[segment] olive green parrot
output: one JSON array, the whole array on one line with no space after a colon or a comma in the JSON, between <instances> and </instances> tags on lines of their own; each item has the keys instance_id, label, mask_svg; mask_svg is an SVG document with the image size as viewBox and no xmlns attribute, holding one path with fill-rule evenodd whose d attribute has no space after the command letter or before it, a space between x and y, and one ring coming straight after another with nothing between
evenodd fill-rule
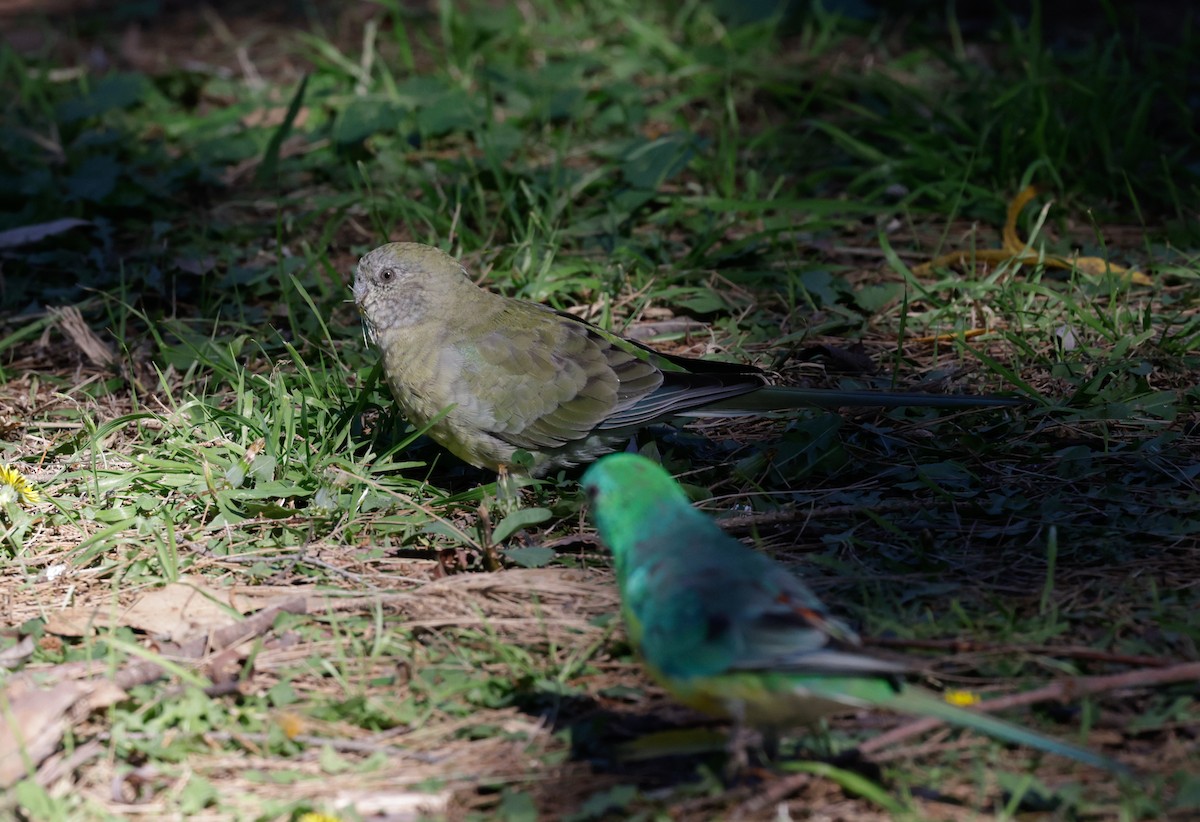
<instances>
[{"instance_id":1,"label":"olive green parrot","mask_svg":"<svg viewBox=\"0 0 1200 822\"><path fill-rule=\"evenodd\" d=\"M935 718L1012 743L1033 747L1118 773L1128 773L1126 766L1098 753L983 714L952 705L943 696L902 682L909 666L864 654L857 634L836 618L802 582L776 561L728 536L709 518L691 506L683 490L662 467L641 456L624 452L600 458L581 478L599 535L612 552L623 615L629 637L653 676L679 701L698 710L771 732L857 709L880 708Z\"/></svg>"},{"instance_id":2,"label":"olive green parrot","mask_svg":"<svg viewBox=\"0 0 1200 822\"><path fill-rule=\"evenodd\" d=\"M416 243L391 243L365 254L358 264L352 291L370 338L381 353L386 378L407 419L464 461L481 468L513 467L516 452L523 450L533 457L530 473L538 477L553 469L586 462L620 447L638 428L678 416L739 416L812 406L931 406L951 408L1020 405L1022 400L999 397L767 387L764 372L753 366L666 355L548 307L488 292L475 285L459 262L435 247Z\"/></svg>"}]
</instances>

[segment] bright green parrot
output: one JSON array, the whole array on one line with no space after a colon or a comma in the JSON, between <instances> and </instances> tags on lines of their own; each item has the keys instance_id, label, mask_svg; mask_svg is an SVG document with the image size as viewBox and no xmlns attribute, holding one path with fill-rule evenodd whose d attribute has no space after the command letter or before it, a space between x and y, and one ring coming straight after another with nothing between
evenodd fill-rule
<instances>
[{"instance_id":1,"label":"bright green parrot","mask_svg":"<svg viewBox=\"0 0 1200 822\"><path fill-rule=\"evenodd\" d=\"M822 602L782 565L725 534L712 520L691 506L682 489L664 469L640 455L621 453L600 458L581 478L601 540L611 548L627 632L653 677L681 702L695 709L771 732L813 722L824 716L865 708L880 708L936 718L1013 743L1037 748L1114 772L1127 773L1125 766L1095 752L986 715L951 705L942 696L901 682L909 666L863 654L857 634L830 614Z\"/></svg>"},{"instance_id":2,"label":"bright green parrot","mask_svg":"<svg viewBox=\"0 0 1200 822\"><path fill-rule=\"evenodd\" d=\"M408 420L467 463L496 470L513 464L518 449L532 455L532 475L592 460L621 446L641 427L677 416L738 416L811 406L931 406L951 408L1020 405L1022 400L998 397L767 387L764 373L754 366L670 356L605 331L575 317L544 306L491 293L476 286L458 261L436 248L416 243L390 243L367 253L358 264L352 292L371 339L381 353L386 378Z\"/></svg>"}]
</instances>

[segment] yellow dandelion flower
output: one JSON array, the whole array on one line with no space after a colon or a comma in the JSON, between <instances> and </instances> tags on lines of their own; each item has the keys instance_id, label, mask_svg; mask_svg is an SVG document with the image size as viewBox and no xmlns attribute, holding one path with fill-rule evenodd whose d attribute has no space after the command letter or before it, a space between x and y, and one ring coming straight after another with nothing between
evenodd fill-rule
<instances>
[{"instance_id":1,"label":"yellow dandelion flower","mask_svg":"<svg viewBox=\"0 0 1200 822\"><path fill-rule=\"evenodd\" d=\"M304 814L299 818L298 822L342 822L338 817L327 814L316 812L309 812Z\"/></svg>"},{"instance_id":2,"label":"yellow dandelion flower","mask_svg":"<svg viewBox=\"0 0 1200 822\"><path fill-rule=\"evenodd\" d=\"M33 487L19 471L3 464L0 468L0 504L15 502L19 500L27 505L36 505L41 499L39 492Z\"/></svg>"},{"instance_id":3,"label":"yellow dandelion flower","mask_svg":"<svg viewBox=\"0 0 1200 822\"><path fill-rule=\"evenodd\" d=\"M976 705L982 701L981 697L977 694L973 692L964 690L950 690L943 693L943 698L948 703L960 707L966 707Z\"/></svg>"}]
</instances>

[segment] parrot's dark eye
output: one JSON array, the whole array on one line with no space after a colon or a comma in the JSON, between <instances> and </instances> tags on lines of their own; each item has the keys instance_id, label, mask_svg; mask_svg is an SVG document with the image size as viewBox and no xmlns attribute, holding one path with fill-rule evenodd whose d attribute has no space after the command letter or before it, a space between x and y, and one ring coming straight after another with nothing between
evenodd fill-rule
<instances>
[{"instance_id":1,"label":"parrot's dark eye","mask_svg":"<svg viewBox=\"0 0 1200 822\"><path fill-rule=\"evenodd\" d=\"M593 502L599 494L599 490L597 486L593 485L585 485L584 490L585 494L589 502Z\"/></svg>"},{"instance_id":2,"label":"parrot's dark eye","mask_svg":"<svg viewBox=\"0 0 1200 822\"><path fill-rule=\"evenodd\" d=\"M380 271L380 280L383 282L390 282L393 278L395 274L394 270L390 268L385 268Z\"/></svg>"}]
</instances>

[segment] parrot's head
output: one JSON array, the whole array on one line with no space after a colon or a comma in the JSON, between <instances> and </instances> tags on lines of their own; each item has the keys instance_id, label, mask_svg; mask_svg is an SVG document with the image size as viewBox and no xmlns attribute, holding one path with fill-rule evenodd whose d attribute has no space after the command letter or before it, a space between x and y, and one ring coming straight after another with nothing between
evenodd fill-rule
<instances>
[{"instance_id":1,"label":"parrot's head","mask_svg":"<svg viewBox=\"0 0 1200 822\"><path fill-rule=\"evenodd\" d=\"M595 462L582 476L581 485L589 501L592 517L601 538L613 553L620 566L625 554L652 532L661 527L670 528L671 514L691 511L691 504L683 490L665 469L645 457L631 453L618 453L608 455Z\"/></svg>"},{"instance_id":2,"label":"parrot's head","mask_svg":"<svg viewBox=\"0 0 1200 822\"><path fill-rule=\"evenodd\" d=\"M432 309L452 301L463 288L477 290L458 261L439 249L424 244L407 242L385 244L364 255L358 263L352 288L355 302L373 340L377 340L379 333L389 329L410 327L426 320Z\"/></svg>"}]
</instances>

